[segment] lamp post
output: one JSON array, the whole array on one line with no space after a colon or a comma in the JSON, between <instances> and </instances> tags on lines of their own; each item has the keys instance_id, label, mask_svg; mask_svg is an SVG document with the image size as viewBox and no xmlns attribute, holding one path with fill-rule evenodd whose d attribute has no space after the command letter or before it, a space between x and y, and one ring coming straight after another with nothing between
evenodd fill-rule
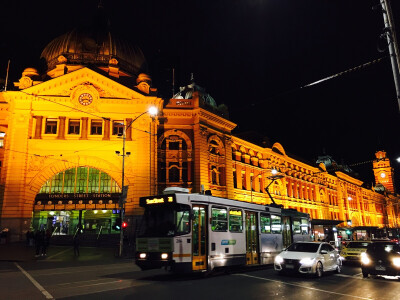
<instances>
[{"instance_id":1,"label":"lamp post","mask_svg":"<svg viewBox=\"0 0 400 300\"><path fill-rule=\"evenodd\" d=\"M276 181L274 180L280 179L284 177L284 175L279 175L277 170L276 169L272 169L271 172L272 176L266 177L272 181L266 186L265 190L269 196L272 202L272 205L276 207L278 206L275 202L269 191L269 188L272 183Z\"/></svg>"},{"instance_id":2,"label":"lamp post","mask_svg":"<svg viewBox=\"0 0 400 300\"><path fill-rule=\"evenodd\" d=\"M122 138L123 140L122 155L120 151L116 151L116 155L122 156L122 181L121 179L122 185L122 190L119 202L121 221L121 225L124 220L125 215L124 208L127 196L128 186L125 186L124 178L125 176L125 156L128 156L132 153L126 151L126 130L130 128L133 123L139 118L148 112L152 116L157 115L158 111L157 107L151 106L148 110L141 113L135 118L129 122L129 124L123 126L123 131ZM123 249L123 241L124 235L123 228L120 228L120 234L119 253L119 257L123 256L122 255Z\"/></svg>"}]
</instances>

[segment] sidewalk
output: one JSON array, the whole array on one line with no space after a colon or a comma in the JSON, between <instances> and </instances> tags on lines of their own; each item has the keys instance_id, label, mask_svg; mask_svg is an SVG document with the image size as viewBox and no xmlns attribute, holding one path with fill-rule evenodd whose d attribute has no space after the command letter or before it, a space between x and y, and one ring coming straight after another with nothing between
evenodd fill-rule
<instances>
[{"instance_id":1,"label":"sidewalk","mask_svg":"<svg viewBox=\"0 0 400 300\"><path fill-rule=\"evenodd\" d=\"M75 264L105 263L112 263L124 261L128 261L133 263L132 257L124 257L122 258L118 257L118 249L114 247L110 248L102 247L80 247L80 256L74 256L73 247L71 246L62 246L50 245L47 251L47 255L44 257L35 257L35 247L31 246L27 246L25 242L14 242L16 243L0 244L0 261L19 262L35 262L39 261L54 262L54 263L61 262L72 264L77 263Z\"/></svg>"}]
</instances>

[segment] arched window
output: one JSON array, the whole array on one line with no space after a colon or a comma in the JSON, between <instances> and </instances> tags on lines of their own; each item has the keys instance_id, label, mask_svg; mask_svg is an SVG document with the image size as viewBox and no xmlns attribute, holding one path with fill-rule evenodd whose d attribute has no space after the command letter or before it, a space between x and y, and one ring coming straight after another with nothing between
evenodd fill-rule
<instances>
[{"instance_id":1,"label":"arched window","mask_svg":"<svg viewBox=\"0 0 400 300\"><path fill-rule=\"evenodd\" d=\"M178 167L174 166L169 169L169 182L179 182L180 180L179 171Z\"/></svg>"},{"instance_id":2,"label":"arched window","mask_svg":"<svg viewBox=\"0 0 400 300\"><path fill-rule=\"evenodd\" d=\"M97 169L88 167L78 167L74 168L68 169L56 174L43 185L38 193L113 193L119 193L122 191L114 179L112 179L110 175Z\"/></svg>"}]
</instances>

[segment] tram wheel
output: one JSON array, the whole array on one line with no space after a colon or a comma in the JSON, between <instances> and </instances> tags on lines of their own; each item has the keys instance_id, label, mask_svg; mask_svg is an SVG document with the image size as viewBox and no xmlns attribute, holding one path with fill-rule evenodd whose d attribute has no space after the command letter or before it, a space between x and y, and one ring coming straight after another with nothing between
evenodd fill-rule
<instances>
[{"instance_id":1,"label":"tram wheel","mask_svg":"<svg viewBox=\"0 0 400 300\"><path fill-rule=\"evenodd\" d=\"M318 278L322 277L323 273L323 266L321 262L318 262L316 266L316 269L315 276Z\"/></svg>"}]
</instances>

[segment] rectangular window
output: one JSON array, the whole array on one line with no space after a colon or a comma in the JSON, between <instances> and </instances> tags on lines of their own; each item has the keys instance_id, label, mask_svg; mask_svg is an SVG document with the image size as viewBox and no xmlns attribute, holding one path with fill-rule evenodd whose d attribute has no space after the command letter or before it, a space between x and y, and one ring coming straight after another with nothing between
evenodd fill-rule
<instances>
[{"instance_id":1,"label":"rectangular window","mask_svg":"<svg viewBox=\"0 0 400 300\"><path fill-rule=\"evenodd\" d=\"M300 220L296 219L298 220L293 220L293 233L296 234L300 234L301 232Z\"/></svg>"},{"instance_id":2,"label":"rectangular window","mask_svg":"<svg viewBox=\"0 0 400 300\"><path fill-rule=\"evenodd\" d=\"M230 209L229 214L229 230L232 232L242 232L243 228L243 222L242 211L240 210L234 209Z\"/></svg>"},{"instance_id":3,"label":"rectangular window","mask_svg":"<svg viewBox=\"0 0 400 300\"><path fill-rule=\"evenodd\" d=\"M280 216L275 215L271 215L271 232L277 234L278 232L278 234L282 233L281 218Z\"/></svg>"},{"instance_id":4,"label":"rectangular window","mask_svg":"<svg viewBox=\"0 0 400 300\"><path fill-rule=\"evenodd\" d=\"M77 168L76 185L76 192L79 193L87 193L87 186L88 172L88 168L84 167L79 167Z\"/></svg>"},{"instance_id":5,"label":"rectangular window","mask_svg":"<svg viewBox=\"0 0 400 300\"><path fill-rule=\"evenodd\" d=\"M92 120L91 123L91 135L102 135L102 124L103 124L102 120Z\"/></svg>"},{"instance_id":6,"label":"rectangular window","mask_svg":"<svg viewBox=\"0 0 400 300\"><path fill-rule=\"evenodd\" d=\"M90 167L89 172L88 189L88 193L99 193L99 183L100 183L99 179L100 175L100 171L96 169Z\"/></svg>"},{"instance_id":7,"label":"rectangular window","mask_svg":"<svg viewBox=\"0 0 400 300\"><path fill-rule=\"evenodd\" d=\"M190 212L187 208L183 208L185 209L181 211L181 210L176 211L176 230L175 234L178 235L186 234L190 232Z\"/></svg>"},{"instance_id":8,"label":"rectangular window","mask_svg":"<svg viewBox=\"0 0 400 300\"><path fill-rule=\"evenodd\" d=\"M56 134L57 132L57 119L46 119L45 134Z\"/></svg>"},{"instance_id":9,"label":"rectangular window","mask_svg":"<svg viewBox=\"0 0 400 300\"><path fill-rule=\"evenodd\" d=\"M212 210L212 217L211 226L213 231L227 231L228 220L227 219L227 209L225 208L219 208L213 207Z\"/></svg>"},{"instance_id":10,"label":"rectangular window","mask_svg":"<svg viewBox=\"0 0 400 300\"><path fill-rule=\"evenodd\" d=\"M303 219L302 217L301 222L301 233L304 234L308 234L309 230L309 226L308 221L307 219Z\"/></svg>"},{"instance_id":11,"label":"rectangular window","mask_svg":"<svg viewBox=\"0 0 400 300\"><path fill-rule=\"evenodd\" d=\"M261 230L262 233L271 233L271 219L270 215L267 215L261 214L260 220Z\"/></svg>"},{"instance_id":12,"label":"rectangular window","mask_svg":"<svg viewBox=\"0 0 400 300\"><path fill-rule=\"evenodd\" d=\"M121 136L123 135L124 126L124 122L122 121L113 121L113 130L112 134L114 135Z\"/></svg>"},{"instance_id":13,"label":"rectangular window","mask_svg":"<svg viewBox=\"0 0 400 300\"><path fill-rule=\"evenodd\" d=\"M75 134L79 135L80 133L80 120L74 120L70 119L69 121L68 130L68 134Z\"/></svg>"}]
</instances>

